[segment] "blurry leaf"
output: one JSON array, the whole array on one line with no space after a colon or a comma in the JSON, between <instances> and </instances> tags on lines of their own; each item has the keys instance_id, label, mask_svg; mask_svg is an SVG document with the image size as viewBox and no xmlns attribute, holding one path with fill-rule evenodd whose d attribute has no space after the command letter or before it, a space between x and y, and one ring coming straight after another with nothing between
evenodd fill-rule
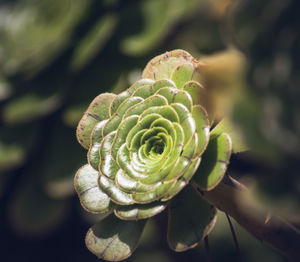
<instances>
[{"instance_id":1,"label":"blurry leaf","mask_svg":"<svg viewBox=\"0 0 300 262\"><path fill-rule=\"evenodd\" d=\"M220 135L221 133L225 133L229 134L232 142L232 151L233 153L237 153L249 150L249 147L245 140L245 138L242 129L237 125L230 119L229 118L225 118L220 122L219 122L215 128L211 131L211 135Z\"/></svg>"},{"instance_id":2,"label":"blurry leaf","mask_svg":"<svg viewBox=\"0 0 300 262\"><path fill-rule=\"evenodd\" d=\"M2 127L0 130L0 172L5 171L9 171L21 165L24 161L28 153L32 147L39 130L39 125L23 125L12 128Z\"/></svg>"},{"instance_id":3,"label":"blurry leaf","mask_svg":"<svg viewBox=\"0 0 300 262\"><path fill-rule=\"evenodd\" d=\"M70 127L77 127L78 123L82 117L85 111L88 106L88 104L78 104L70 106L63 112L63 123Z\"/></svg>"},{"instance_id":4,"label":"blurry leaf","mask_svg":"<svg viewBox=\"0 0 300 262\"><path fill-rule=\"evenodd\" d=\"M224 18L228 12L228 8L230 8L230 6L234 4L237 0L209 0L211 16L212 14L214 18L219 19L224 19Z\"/></svg>"},{"instance_id":5,"label":"blurry leaf","mask_svg":"<svg viewBox=\"0 0 300 262\"><path fill-rule=\"evenodd\" d=\"M300 147L300 127L298 119L300 110L299 101L299 89L295 87L300 85L299 71L300 73L300 58L298 50L300 38L298 15L296 11L298 8L297 2L293 1L275 1L268 0L264 1L250 1L240 2L235 8L232 23L237 44L242 47L247 55L248 60L247 75L246 83L251 88L248 101L245 96L243 103L239 103L236 108L235 116L248 131L250 140L256 145L255 150L261 155L277 164L277 161L283 159L283 155L287 155L290 160L292 155L299 163ZM255 122L249 123L250 119L254 120L254 113L256 118ZM245 115L244 119L241 115L240 109ZM288 174L293 170L287 170Z\"/></svg>"},{"instance_id":6,"label":"blurry leaf","mask_svg":"<svg viewBox=\"0 0 300 262\"><path fill-rule=\"evenodd\" d=\"M61 97L57 94L46 96L41 96L35 93L28 93L24 95L13 100L4 107L3 116L5 122L11 124L26 122L31 120L45 115L50 113L57 109L61 102Z\"/></svg>"},{"instance_id":7,"label":"blurry leaf","mask_svg":"<svg viewBox=\"0 0 300 262\"><path fill-rule=\"evenodd\" d=\"M70 195L74 193L74 187L72 182L73 182L71 178L67 178L63 177L62 178L52 179L52 181L50 180L45 186L45 191L49 197L58 198L63 198Z\"/></svg>"},{"instance_id":8,"label":"blurry leaf","mask_svg":"<svg viewBox=\"0 0 300 262\"><path fill-rule=\"evenodd\" d=\"M245 58L242 53L234 49L228 49L228 50L220 52L200 58L199 70L204 77L204 86L207 93L209 104L207 105L208 109L208 112L212 112L215 119L220 121L224 117L230 115L235 102L243 92L243 74L245 66Z\"/></svg>"},{"instance_id":9,"label":"blurry leaf","mask_svg":"<svg viewBox=\"0 0 300 262\"><path fill-rule=\"evenodd\" d=\"M76 47L71 63L71 68L77 71L84 67L90 60L94 58L96 54L98 54L101 49L106 43L109 39L113 32L116 25L117 19L116 15L111 14L107 14L107 15L101 18L90 30L87 34L80 42Z\"/></svg>"},{"instance_id":10,"label":"blurry leaf","mask_svg":"<svg viewBox=\"0 0 300 262\"><path fill-rule=\"evenodd\" d=\"M89 229L86 238L86 244L89 250L93 253L98 256L98 258L110 261L119 261L124 259L128 257L132 254L135 249L137 245L145 225L146 220L132 221L127 221L121 220L117 218L112 214Z\"/></svg>"},{"instance_id":11,"label":"blurry leaf","mask_svg":"<svg viewBox=\"0 0 300 262\"><path fill-rule=\"evenodd\" d=\"M232 148L231 139L229 135L225 133L218 135L211 135L209 143L204 153L199 167L196 173L193 178L193 182L194 181L199 185L201 189L206 190L210 190L214 188L222 179L225 173L228 166Z\"/></svg>"},{"instance_id":12,"label":"blurry leaf","mask_svg":"<svg viewBox=\"0 0 300 262\"><path fill-rule=\"evenodd\" d=\"M0 28L1 39L0 40L0 50L3 55L2 63L0 63L0 67L5 73L10 74L20 71L33 73L41 69L51 61L62 49L66 44L69 39L72 32L86 10L91 1L67 0L60 1L56 0L49 1L43 0L41 1L29 0L19 1L8 4L1 7L0 12L1 19Z\"/></svg>"},{"instance_id":13,"label":"blurry leaf","mask_svg":"<svg viewBox=\"0 0 300 262\"><path fill-rule=\"evenodd\" d=\"M126 54L133 55L140 55L150 50L162 40L169 32L172 27L181 19L190 14L194 11L196 6L203 2L202 0L148 0L141 2L141 10L143 15L144 21L144 26L143 30L139 34L126 38L121 44L121 48Z\"/></svg>"},{"instance_id":14,"label":"blurry leaf","mask_svg":"<svg viewBox=\"0 0 300 262\"><path fill-rule=\"evenodd\" d=\"M169 207L168 241L170 248L178 252L184 251L194 247L211 231L214 226L216 219L217 212L215 207L211 205L198 195L191 186L187 186L171 203Z\"/></svg>"},{"instance_id":15,"label":"blurry leaf","mask_svg":"<svg viewBox=\"0 0 300 262\"><path fill-rule=\"evenodd\" d=\"M191 18L187 17L188 21L183 27L176 30L172 40L167 47L169 49L174 49L179 47L187 50L197 58L196 54L208 54L223 50L226 48L227 44L223 36L220 31L220 22L213 20L209 16L207 5L203 4L199 4L195 10L196 14ZM207 3L207 1L202 1L203 3Z\"/></svg>"},{"instance_id":16,"label":"blurry leaf","mask_svg":"<svg viewBox=\"0 0 300 262\"><path fill-rule=\"evenodd\" d=\"M75 174L79 167L85 163L86 153L77 143L74 143L75 139L75 129L65 127L59 120L54 124L56 127L48 131L48 138L44 146L48 149L44 151L44 155L40 157L40 163L37 167L37 172L41 174L45 187L46 192L50 197L57 198L63 198L74 193L73 180Z\"/></svg>"},{"instance_id":17,"label":"blurry leaf","mask_svg":"<svg viewBox=\"0 0 300 262\"><path fill-rule=\"evenodd\" d=\"M67 213L67 202L50 198L42 191L42 186L37 183L36 177L31 174L30 178L27 177L14 194L9 206L10 206L10 217L12 225L21 235L37 236L43 235L53 230L63 219Z\"/></svg>"},{"instance_id":18,"label":"blurry leaf","mask_svg":"<svg viewBox=\"0 0 300 262\"><path fill-rule=\"evenodd\" d=\"M0 75L0 101L4 100L11 96L13 92L11 85L10 86L9 82L5 81L5 79L2 79Z\"/></svg>"},{"instance_id":19,"label":"blurry leaf","mask_svg":"<svg viewBox=\"0 0 300 262\"><path fill-rule=\"evenodd\" d=\"M262 110L260 105L253 95L252 96L249 92L246 96L241 96L239 100L235 104L233 109L232 118L237 124L241 129L245 138L247 144L251 146L251 151L268 161L273 162L281 161L278 153L278 151L272 142L266 140L261 131L262 127L261 112Z\"/></svg>"},{"instance_id":20,"label":"blurry leaf","mask_svg":"<svg viewBox=\"0 0 300 262\"><path fill-rule=\"evenodd\" d=\"M23 146L19 144L4 144L1 140L0 142L0 171L7 170L8 170L15 167L19 165L23 162L25 158L25 154L26 154Z\"/></svg>"}]
</instances>

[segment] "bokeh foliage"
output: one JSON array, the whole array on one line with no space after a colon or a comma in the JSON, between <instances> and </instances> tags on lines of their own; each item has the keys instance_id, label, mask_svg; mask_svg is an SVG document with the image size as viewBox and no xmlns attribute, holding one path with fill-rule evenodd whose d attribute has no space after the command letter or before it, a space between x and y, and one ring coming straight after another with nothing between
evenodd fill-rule
<instances>
[{"instance_id":1,"label":"bokeh foliage","mask_svg":"<svg viewBox=\"0 0 300 262\"><path fill-rule=\"evenodd\" d=\"M213 82L207 83L219 93L220 89L234 91L234 98L231 105L226 107L253 151L233 157L229 172L236 177L252 182L259 200L274 206L299 225L299 210L296 205L300 189L299 173L300 113L299 103L300 67L299 47L300 43L298 8L296 1L172 0L106 0L100 1L94 0L82 1L73 0L53 1L19 0L9 1L0 2L0 184L1 222L25 236L46 237L58 231L58 226L66 222L69 212L79 215L79 204L74 200L73 177L77 169L85 163L85 153L77 143L75 137L75 128L84 111L92 99L100 93L108 91L118 93L126 88L141 76L141 70L150 58L167 50L178 48L185 49L196 57L201 57L208 61L219 58L221 70L228 69L224 75L216 75ZM147 226L145 237L141 244L141 249L130 260L135 261L156 259L160 261L194 261L205 253L201 247L184 255L168 253L158 246L164 242L166 232L162 227L161 217ZM256 242L239 228L245 261L285 261L280 255ZM224 225L213 231L212 249L217 250L216 259L226 256L234 256L234 248L225 241L230 237L228 228ZM234 48L239 49L245 56L246 65L244 75L240 75L243 64L231 55L209 55ZM259 247L261 251L257 258L246 247ZM86 250L87 260L96 261ZM81 223L85 224L89 219L83 218ZM82 240L82 234L76 237Z\"/></svg>"}]
</instances>

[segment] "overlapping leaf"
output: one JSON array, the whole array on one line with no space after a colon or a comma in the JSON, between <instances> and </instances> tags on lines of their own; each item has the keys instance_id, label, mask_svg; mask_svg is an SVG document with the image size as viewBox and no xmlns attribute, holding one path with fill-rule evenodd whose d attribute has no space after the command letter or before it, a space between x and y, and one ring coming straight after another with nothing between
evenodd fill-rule
<instances>
[{"instance_id":1,"label":"overlapping leaf","mask_svg":"<svg viewBox=\"0 0 300 262\"><path fill-rule=\"evenodd\" d=\"M201 70L199 68L199 62L188 53L182 50L175 50L153 58L147 65L143 73L143 78L118 95L106 93L98 96L92 102L79 123L77 130L77 138L81 145L88 150L88 163L77 172L74 182L75 187L84 208L93 213L111 213L114 209L114 215L107 217L95 227L90 230L87 236L87 245L91 251L100 257L109 260L120 260L130 255L131 251L127 248L126 241L111 235L104 234L103 223L120 225L122 232L128 230L126 222L117 222L115 216L122 220L142 220L153 216L163 211L172 200L169 239L171 247L179 252L192 247L205 236L213 225L215 220L215 209L211 209L207 203L200 199L195 202L195 206L205 213L201 218L195 220L199 221L196 228L182 227L182 235L172 229L182 222L180 217L181 209L185 210L184 201L190 202L190 193L180 194L179 197L182 208L172 208L177 206L177 200L173 198L188 185L200 165L200 171L195 181L203 186L204 190L209 190L218 184L222 178L226 170L231 151L231 141L229 136L225 134L213 137L209 143L210 122L207 112L201 104L203 91ZM110 242L123 247L116 251L110 250ZM202 168L202 154L206 155ZM194 240L195 230L199 236Z\"/></svg>"}]
</instances>

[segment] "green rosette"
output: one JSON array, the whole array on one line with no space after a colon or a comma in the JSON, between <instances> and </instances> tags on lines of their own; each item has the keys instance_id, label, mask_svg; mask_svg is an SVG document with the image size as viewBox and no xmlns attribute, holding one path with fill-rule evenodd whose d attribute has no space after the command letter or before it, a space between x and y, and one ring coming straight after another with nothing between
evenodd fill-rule
<instances>
[{"instance_id":1,"label":"green rosette","mask_svg":"<svg viewBox=\"0 0 300 262\"><path fill-rule=\"evenodd\" d=\"M100 258L113 261L121 260L131 255L143 230L145 219L153 216L161 212L169 205L171 216L169 229L174 231L180 218L180 212L188 207L181 208L176 205L176 211L169 203L183 197L178 203L184 203L185 194L193 209L199 207L201 211L211 215L201 220L196 233L202 232L201 236L195 239L189 236L194 233L192 227L181 227L180 233L183 237L182 242L178 233L167 233L171 249L182 251L194 246L210 231L206 227L214 224L216 214L215 209L202 199L199 203L188 199L191 195L192 187L187 187L184 194L179 194L189 183L202 163L203 155L209 145L213 159L209 159L209 168L203 168L203 176L197 173L197 181L204 190L210 190L220 181L225 172L231 151L230 137L223 134L215 134L212 142L210 142L210 121L207 112L201 104L201 95L203 91L203 78L199 69L199 62L188 53L182 50L175 50L153 58L147 65L143 73L143 78L135 83L125 91L118 95L107 93L101 94L93 100L78 125L77 136L79 143L88 150L88 163L76 173L74 184L82 205L88 212L109 214L89 231L86 240L87 247ZM113 229L110 236L106 230L101 230L102 226L114 228L116 223L120 232L127 232L128 227L132 228L134 234L123 234L122 239ZM109 243L119 246L119 250L114 252ZM213 150L217 147L221 149L217 153Z\"/></svg>"}]
</instances>

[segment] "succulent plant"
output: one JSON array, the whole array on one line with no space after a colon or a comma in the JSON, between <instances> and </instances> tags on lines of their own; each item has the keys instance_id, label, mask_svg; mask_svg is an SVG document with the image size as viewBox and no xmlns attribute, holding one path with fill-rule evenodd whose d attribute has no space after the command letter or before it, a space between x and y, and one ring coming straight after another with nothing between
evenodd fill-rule
<instances>
[{"instance_id":1,"label":"succulent plant","mask_svg":"<svg viewBox=\"0 0 300 262\"><path fill-rule=\"evenodd\" d=\"M102 214L102 219L87 232L86 243L89 250L101 258L112 261L119 261L131 255L137 244L147 219L161 212L168 206L169 210L168 241L171 248L176 251L184 251L197 245L211 231L216 219L216 209L198 195L190 184L196 183L202 190L211 190L220 182L226 170L231 152L231 140L229 135L219 132L209 131L212 120L202 103L204 95L202 64L184 50L174 50L153 58L147 65L140 80L119 95L108 93L101 94L94 99L80 121L77 128L77 137L80 144L88 150L88 163L79 169L75 177L74 184L82 205L89 212Z\"/></svg>"}]
</instances>

